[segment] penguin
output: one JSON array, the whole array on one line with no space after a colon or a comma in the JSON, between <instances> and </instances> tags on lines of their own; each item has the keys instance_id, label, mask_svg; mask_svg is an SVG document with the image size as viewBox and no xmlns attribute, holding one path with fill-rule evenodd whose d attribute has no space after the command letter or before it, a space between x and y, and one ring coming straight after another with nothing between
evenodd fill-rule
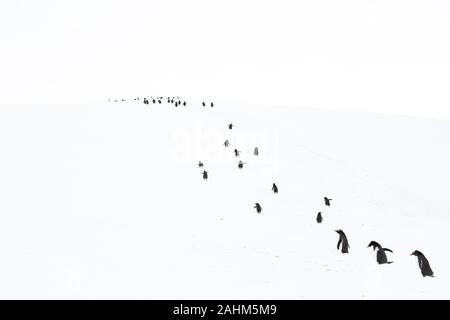
<instances>
[{"instance_id":1,"label":"penguin","mask_svg":"<svg viewBox=\"0 0 450 320\"><path fill-rule=\"evenodd\" d=\"M203 102L202 105L204 108L206 106L205 102Z\"/></svg>"},{"instance_id":2,"label":"penguin","mask_svg":"<svg viewBox=\"0 0 450 320\"><path fill-rule=\"evenodd\" d=\"M272 190L276 195L278 192L278 188L275 183L273 183Z\"/></svg>"},{"instance_id":3,"label":"penguin","mask_svg":"<svg viewBox=\"0 0 450 320\"><path fill-rule=\"evenodd\" d=\"M184 100L183 105L184 106L186 106L186 102Z\"/></svg>"},{"instance_id":4,"label":"penguin","mask_svg":"<svg viewBox=\"0 0 450 320\"><path fill-rule=\"evenodd\" d=\"M224 146L227 147L229 146L229 142L227 139L224 143Z\"/></svg>"},{"instance_id":5,"label":"penguin","mask_svg":"<svg viewBox=\"0 0 450 320\"><path fill-rule=\"evenodd\" d=\"M178 107L178 102L175 102L175 107Z\"/></svg>"},{"instance_id":6,"label":"penguin","mask_svg":"<svg viewBox=\"0 0 450 320\"><path fill-rule=\"evenodd\" d=\"M152 101L154 105L156 102L156 100L154 99Z\"/></svg>"},{"instance_id":7,"label":"penguin","mask_svg":"<svg viewBox=\"0 0 450 320\"><path fill-rule=\"evenodd\" d=\"M259 152L258 147L255 147L254 150L254 155L257 156L259 155Z\"/></svg>"},{"instance_id":8,"label":"penguin","mask_svg":"<svg viewBox=\"0 0 450 320\"><path fill-rule=\"evenodd\" d=\"M410 255L412 255L417 256L418 260L419 267L424 278L426 276L434 277L434 274L427 259L426 258L420 251L416 250Z\"/></svg>"},{"instance_id":9,"label":"penguin","mask_svg":"<svg viewBox=\"0 0 450 320\"><path fill-rule=\"evenodd\" d=\"M198 164L198 165L200 168L203 167L203 164L200 160Z\"/></svg>"},{"instance_id":10,"label":"penguin","mask_svg":"<svg viewBox=\"0 0 450 320\"><path fill-rule=\"evenodd\" d=\"M212 101L210 105L212 107L214 107L214 103Z\"/></svg>"},{"instance_id":11,"label":"penguin","mask_svg":"<svg viewBox=\"0 0 450 320\"><path fill-rule=\"evenodd\" d=\"M262 208L259 203L255 203L255 207L253 208L256 208L257 213L261 213L262 209Z\"/></svg>"},{"instance_id":12,"label":"penguin","mask_svg":"<svg viewBox=\"0 0 450 320\"><path fill-rule=\"evenodd\" d=\"M161 104L161 100L158 100L158 103Z\"/></svg>"},{"instance_id":13,"label":"penguin","mask_svg":"<svg viewBox=\"0 0 450 320\"><path fill-rule=\"evenodd\" d=\"M243 164L246 164L244 163L240 160L238 163L238 168L241 169L243 168Z\"/></svg>"},{"instance_id":14,"label":"penguin","mask_svg":"<svg viewBox=\"0 0 450 320\"><path fill-rule=\"evenodd\" d=\"M325 204L326 206L330 206L330 201L333 200L326 197L324 197Z\"/></svg>"},{"instance_id":15,"label":"penguin","mask_svg":"<svg viewBox=\"0 0 450 320\"><path fill-rule=\"evenodd\" d=\"M341 251L343 253L348 253L348 249L350 248L347 238L345 234L342 230L338 229L340 230L335 230L339 235L339 239L337 245L337 250L341 249L340 248L341 243L342 244Z\"/></svg>"},{"instance_id":16,"label":"penguin","mask_svg":"<svg viewBox=\"0 0 450 320\"><path fill-rule=\"evenodd\" d=\"M236 149L234 149L235 156L238 157L239 157L240 151L239 151Z\"/></svg>"},{"instance_id":17,"label":"penguin","mask_svg":"<svg viewBox=\"0 0 450 320\"><path fill-rule=\"evenodd\" d=\"M371 241L368 246L369 247L373 247L374 251L377 249L378 249L377 254L377 260L378 264L391 264L392 262L393 261L388 261L387 258L385 251L387 251L391 252L393 251L387 248L382 248L382 246L378 243L374 241Z\"/></svg>"},{"instance_id":18,"label":"penguin","mask_svg":"<svg viewBox=\"0 0 450 320\"><path fill-rule=\"evenodd\" d=\"M202 174L203 174L203 179L206 180L208 179L208 172L204 170Z\"/></svg>"},{"instance_id":19,"label":"penguin","mask_svg":"<svg viewBox=\"0 0 450 320\"><path fill-rule=\"evenodd\" d=\"M322 214L321 216L321 212L318 212L316 219L317 223L320 223L318 224L322 223L323 219Z\"/></svg>"},{"instance_id":20,"label":"penguin","mask_svg":"<svg viewBox=\"0 0 450 320\"><path fill-rule=\"evenodd\" d=\"M228 127L231 131L233 127L233 125L231 122L228 126Z\"/></svg>"}]
</instances>

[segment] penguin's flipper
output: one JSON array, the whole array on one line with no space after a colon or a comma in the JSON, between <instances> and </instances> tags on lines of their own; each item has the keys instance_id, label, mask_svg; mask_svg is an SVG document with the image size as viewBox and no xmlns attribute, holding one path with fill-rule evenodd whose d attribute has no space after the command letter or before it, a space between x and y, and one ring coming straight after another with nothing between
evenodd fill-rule
<instances>
[{"instance_id":1,"label":"penguin's flipper","mask_svg":"<svg viewBox=\"0 0 450 320\"><path fill-rule=\"evenodd\" d=\"M387 248L383 248L384 251L388 251L392 253L393 253L393 251Z\"/></svg>"},{"instance_id":2,"label":"penguin's flipper","mask_svg":"<svg viewBox=\"0 0 450 320\"><path fill-rule=\"evenodd\" d=\"M337 249L338 251L341 243L342 243L342 239L339 239L338 243L337 244Z\"/></svg>"},{"instance_id":3,"label":"penguin's flipper","mask_svg":"<svg viewBox=\"0 0 450 320\"><path fill-rule=\"evenodd\" d=\"M392 261L388 261L387 264L392 264L394 262Z\"/></svg>"}]
</instances>

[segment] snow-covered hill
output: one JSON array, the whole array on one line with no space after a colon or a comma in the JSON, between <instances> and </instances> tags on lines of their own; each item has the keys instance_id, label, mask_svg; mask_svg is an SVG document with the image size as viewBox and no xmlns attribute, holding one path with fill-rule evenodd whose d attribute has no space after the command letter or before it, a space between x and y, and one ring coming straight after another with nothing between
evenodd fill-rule
<instances>
[{"instance_id":1,"label":"snow-covered hill","mask_svg":"<svg viewBox=\"0 0 450 320\"><path fill-rule=\"evenodd\" d=\"M227 105L216 102L214 108L201 106L201 102L187 100L189 106L176 108L166 103L145 105L141 102L107 103L99 105L24 106L1 106L0 114L0 298L39 298L238 299L383 299L400 298L409 299L450 298L450 232L450 168L450 121L273 106ZM387 254L393 264L377 265L374 251L366 246L372 239L395 251ZM415 257L409 255L416 249L425 253L435 273L435 278L422 277ZM350 253L345 255L336 250L337 238L336 229L343 229L350 241ZM253 207L255 202L262 204L263 212L258 215ZM331 207L324 207L323 196L332 197ZM325 222L317 224L315 218L320 210ZM270 190L274 181L280 189L277 195ZM209 180L203 181L201 171L208 170ZM241 171L236 165L239 159L246 163ZM234 147L242 152L238 159L233 155ZM253 156L253 147L259 147L259 156ZM204 163L204 169L197 168L198 160ZM228 139L231 145L226 149L222 144ZM229 131L229 122L236 126Z\"/></svg>"}]
</instances>

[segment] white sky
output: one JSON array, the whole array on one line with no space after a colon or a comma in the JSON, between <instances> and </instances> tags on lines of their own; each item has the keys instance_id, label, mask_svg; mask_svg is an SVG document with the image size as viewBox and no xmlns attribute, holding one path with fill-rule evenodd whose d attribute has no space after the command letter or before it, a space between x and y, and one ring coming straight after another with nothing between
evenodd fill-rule
<instances>
[{"instance_id":1,"label":"white sky","mask_svg":"<svg viewBox=\"0 0 450 320\"><path fill-rule=\"evenodd\" d=\"M265 0L188 0L21 0L0 0L0 103L44 103L104 101L109 98L137 95L173 95L222 101L377 111L450 118L450 1L446 0L313 0L309 1Z\"/></svg>"}]
</instances>

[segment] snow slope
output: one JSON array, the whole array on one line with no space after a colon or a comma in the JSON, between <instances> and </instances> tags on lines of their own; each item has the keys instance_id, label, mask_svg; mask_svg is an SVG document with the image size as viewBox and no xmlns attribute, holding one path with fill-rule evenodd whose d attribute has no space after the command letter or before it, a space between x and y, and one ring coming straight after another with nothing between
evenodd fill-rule
<instances>
[{"instance_id":1,"label":"snow slope","mask_svg":"<svg viewBox=\"0 0 450 320\"><path fill-rule=\"evenodd\" d=\"M214 108L202 107L201 102L188 101L188 106L176 108L171 105L146 105L137 102L52 106L0 106L0 298L44 299L48 298L209 299L450 299L450 253L446 247L450 242L450 198L447 194L450 187L449 150L450 122L438 120L272 106L224 105L216 102ZM372 239L395 251L387 254L393 265L377 265L374 251L366 246ZM436 278L422 278L416 259L409 254L416 249L425 253L435 273ZM350 242L350 254L344 255L336 250L338 228L344 230ZM210 175L208 181L203 181L197 161L202 161ZM244 169L238 170L233 148L241 151ZM262 204L263 212L258 215L253 207L255 202ZM324 206L323 196L333 198L330 208ZM315 218L320 210L325 222L317 225ZM271 192L273 181L279 188L279 195ZM222 145L227 138L232 143L228 149ZM259 146L259 157L253 155L254 146ZM236 126L229 131L227 123L232 123Z\"/></svg>"}]
</instances>

